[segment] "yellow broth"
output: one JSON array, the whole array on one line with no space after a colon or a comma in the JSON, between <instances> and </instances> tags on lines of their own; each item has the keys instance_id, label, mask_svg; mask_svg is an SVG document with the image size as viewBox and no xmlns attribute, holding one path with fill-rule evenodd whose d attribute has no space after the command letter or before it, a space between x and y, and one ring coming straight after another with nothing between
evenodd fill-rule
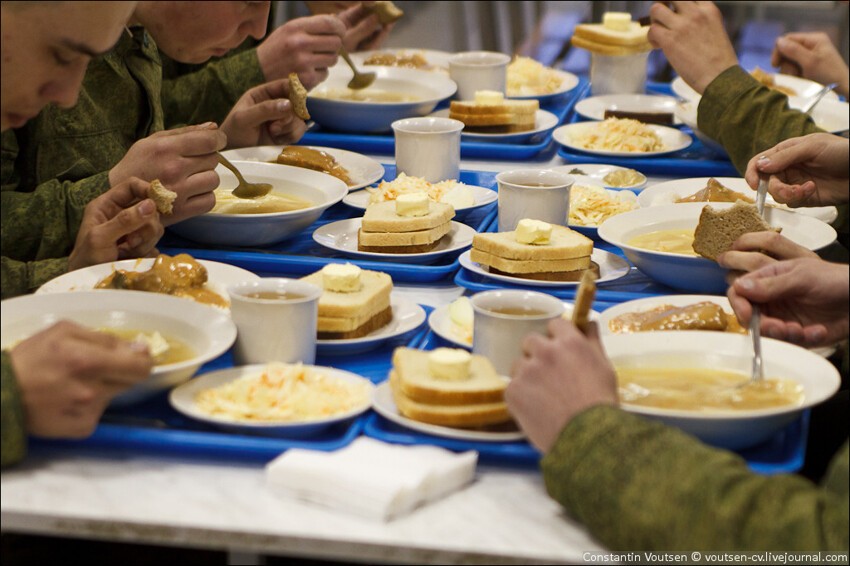
<instances>
[{"instance_id":1,"label":"yellow broth","mask_svg":"<svg viewBox=\"0 0 850 566\"><path fill-rule=\"evenodd\" d=\"M226 214L254 214L288 212L313 207L315 203L286 193L278 192L272 192L262 197L251 199L244 199L234 196L230 190L222 189L215 189L216 203L211 212Z\"/></svg>"},{"instance_id":2,"label":"yellow broth","mask_svg":"<svg viewBox=\"0 0 850 566\"><path fill-rule=\"evenodd\" d=\"M390 103L417 102L423 98L415 95L397 92L374 89L353 90L347 89L329 89L324 91L320 91L312 94L314 97L336 100L377 103Z\"/></svg>"},{"instance_id":3,"label":"yellow broth","mask_svg":"<svg viewBox=\"0 0 850 566\"><path fill-rule=\"evenodd\" d=\"M694 256L698 255L693 251L694 233L694 229L674 229L670 230L661 230L639 235L627 241L627 245L652 251L671 253Z\"/></svg>"}]
</instances>

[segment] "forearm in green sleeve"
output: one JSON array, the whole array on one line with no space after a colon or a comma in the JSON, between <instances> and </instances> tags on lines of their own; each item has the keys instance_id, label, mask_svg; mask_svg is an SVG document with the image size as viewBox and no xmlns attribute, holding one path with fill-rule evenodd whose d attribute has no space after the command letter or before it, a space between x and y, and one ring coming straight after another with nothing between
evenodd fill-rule
<instances>
[{"instance_id":1,"label":"forearm in green sleeve","mask_svg":"<svg viewBox=\"0 0 850 566\"><path fill-rule=\"evenodd\" d=\"M162 103L166 129L211 121L221 124L233 106L248 89L266 82L259 63L255 49L252 49L209 63L197 71L163 81L162 94Z\"/></svg>"},{"instance_id":2,"label":"forearm in green sleeve","mask_svg":"<svg viewBox=\"0 0 850 566\"><path fill-rule=\"evenodd\" d=\"M808 114L788 108L786 95L762 85L739 66L733 66L719 75L705 89L698 108L698 126L702 132L723 145L736 169L743 174L750 159L757 154L774 146L783 140L820 131Z\"/></svg>"},{"instance_id":3,"label":"forearm in green sleeve","mask_svg":"<svg viewBox=\"0 0 850 566\"><path fill-rule=\"evenodd\" d=\"M53 258L28 262L17 261L4 256L0 260L0 271L2 279L2 300L25 294L32 293L45 283L63 274L68 272L68 257Z\"/></svg>"},{"instance_id":4,"label":"forearm in green sleeve","mask_svg":"<svg viewBox=\"0 0 850 566\"><path fill-rule=\"evenodd\" d=\"M676 429L609 407L595 407L580 414L565 427L555 445L540 463L549 494L587 526L591 533L609 548L617 550L761 550L839 550L848 548L848 487L846 481L821 488L797 476L762 476L751 472L743 459L730 452L711 448ZM847 476L848 453L845 445L832 467Z\"/></svg>"},{"instance_id":5,"label":"forearm in green sleeve","mask_svg":"<svg viewBox=\"0 0 850 566\"><path fill-rule=\"evenodd\" d=\"M2 368L2 464L3 468L21 461L26 456L26 433L24 412L22 402L11 363L10 355L4 351L0 356L0 364Z\"/></svg>"}]
</instances>

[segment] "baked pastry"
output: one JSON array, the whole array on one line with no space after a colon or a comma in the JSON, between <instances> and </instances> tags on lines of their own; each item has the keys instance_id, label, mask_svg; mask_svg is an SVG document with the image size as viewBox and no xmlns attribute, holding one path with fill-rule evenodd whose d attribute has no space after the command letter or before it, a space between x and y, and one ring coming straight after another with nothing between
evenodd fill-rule
<instances>
[{"instance_id":1,"label":"baked pastry","mask_svg":"<svg viewBox=\"0 0 850 566\"><path fill-rule=\"evenodd\" d=\"M148 198L153 200L159 213L169 215L173 213L173 203L177 197L177 193L166 188L162 184L158 179L154 179L149 185L147 193Z\"/></svg>"},{"instance_id":2,"label":"baked pastry","mask_svg":"<svg viewBox=\"0 0 850 566\"><path fill-rule=\"evenodd\" d=\"M470 259L488 268L491 273L501 274L530 279L558 281L579 281L586 270L590 270L598 277L599 273L598 266L590 260L593 247L592 240L568 228L530 219L521 219L514 231L495 233L481 233L474 236Z\"/></svg>"},{"instance_id":3,"label":"baked pastry","mask_svg":"<svg viewBox=\"0 0 850 566\"><path fill-rule=\"evenodd\" d=\"M452 205L430 201L427 194L419 192L400 195L393 201L371 203L367 206L358 235L358 250L362 251L382 253L419 253L429 251L435 247L441 238L451 230L451 219L455 216Z\"/></svg>"},{"instance_id":4,"label":"baked pastry","mask_svg":"<svg viewBox=\"0 0 850 566\"><path fill-rule=\"evenodd\" d=\"M347 339L363 337L390 323L392 319L390 296L393 284L390 276L386 273L361 269L354 264L327 264L323 269L300 279L322 288L323 292L318 301L318 318L317 331L319 339Z\"/></svg>"},{"instance_id":5,"label":"baked pastry","mask_svg":"<svg viewBox=\"0 0 850 566\"><path fill-rule=\"evenodd\" d=\"M475 355L461 349L439 348L431 352L401 347L393 352L393 364L389 377L393 397L400 414L414 420L437 425L465 428L477 428L509 422L511 418L504 400L504 391L508 382L497 374L491 362L483 356Z\"/></svg>"},{"instance_id":6,"label":"baked pastry","mask_svg":"<svg viewBox=\"0 0 850 566\"><path fill-rule=\"evenodd\" d=\"M686 330L724 331L728 332L745 333L734 314L726 312L720 305L709 301L704 301L685 306L661 305L645 311L624 313L610 320L608 325L610 330L615 333L625 333L649 331Z\"/></svg>"},{"instance_id":7,"label":"baked pastry","mask_svg":"<svg viewBox=\"0 0 850 566\"><path fill-rule=\"evenodd\" d=\"M341 180L351 187L354 184L350 178L348 170L341 166L333 156L323 151L301 146L284 146L276 159L276 163L305 168L329 174Z\"/></svg>"},{"instance_id":8,"label":"baked pastry","mask_svg":"<svg viewBox=\"0 0 850 566\"><path fill-rule=\"evenodd\" d=\"M540 103L536 100L507 100L502 93L491 91L478 91L475 95L475 101L451 101L450 106L450 112L449 117L463 122L465 131L481 133L502 133L519 132L533 130L536 124L536 115Z\"/></svg>"},{"instance_id":9,"label":"baked pastry","mask_svg":"<svg viewBox=\"0 0 850 566\"><path fill-rule=\"evenodd\" d=\"M699 255L716 261L717 256L729 250L737 239L742 235L750 232L771 231L780 232L781 228L774 228L759 215L755 205L737 201L732 207L722 210L717 210L708 205L703 208L694 235L693 250Z\"/></svg>"},{"instance_id":10,"label":"baked pastry","mask_svg":"<svg viewBox=\"0 0 850 566\"><path fill-rule=\"evenodd\" d=\"M295 72L288 75L289 85L289 99L292 105L293 110L297 117L305 121L310 120L311 117L307 108L306 103L308 91L303 85Z\"/></svg>"},{"instance_id":11,"label":"baked pastry","mask_svg":"<svg viewBox=\"0 0 850 566\"><path fill-rule=\"evenodd\" d=\"M647 37L649 28L631 20L631 14L620 12L606 12L603 17L603 24L580 24L576 26L571 41L572 46L583 48L594 53L613 56L630 55L649 51L653 49Z\"/></svg>"}]
</instances>

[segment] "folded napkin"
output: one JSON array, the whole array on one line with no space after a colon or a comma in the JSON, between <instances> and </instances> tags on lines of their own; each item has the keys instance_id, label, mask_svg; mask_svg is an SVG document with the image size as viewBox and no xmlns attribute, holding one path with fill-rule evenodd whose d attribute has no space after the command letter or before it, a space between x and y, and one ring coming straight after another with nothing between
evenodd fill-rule
<instances>
[{"instance_id":1,"label":"folded napkin","mask_svg":"<svg viewBox=\"0 0 850 566\"><path fill-rule=\"evenodd\" d=\"M441 498L470 482L474 476L478 453L473 451L457 454L434 446L402 446L389 444L365 437L359 437L347 447L333 452L323 452L291 448L266 466L267 483L297 498L385 521L406 513L425 503Z\"/></svg>"}]
</instances>

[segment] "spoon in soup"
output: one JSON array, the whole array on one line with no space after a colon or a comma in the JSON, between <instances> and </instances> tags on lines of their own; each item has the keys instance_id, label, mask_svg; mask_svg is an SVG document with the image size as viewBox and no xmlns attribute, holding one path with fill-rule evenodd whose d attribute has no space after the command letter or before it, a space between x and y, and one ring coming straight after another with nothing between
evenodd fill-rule
<instances>
[{"instance_id":1,"label":"spoon in soup","mask_svg":"<svg viewBox=\"0 0 850 566\"><path fill-rule=\"evenodd\" d=\"M360 72L356 67L345 48L340 48L340 54L353 71L353 77L347 85L349 89L355 90L359 90L369 87L375 80L377 75L373 72Z\"/></svg>"},{"instance_id":2,"label":"spoon in soup","mask_svg":"<svg viewBox=\"0 0 850 566\"><path fill-rule=\"evenodd\" d=\"M763 368L763 362L761 348L760 325L760 309L758 304L753 303L751 320L749 326L749 331L752 337L754 353L750 383L758 383L764 379ZM760 216L764 217L764 209L768 183L767 179L762 178L759 182L756 199L757 210Z\"/></svg>"},{"instance_id":3,"label":"spoon in soup","mask_svg":"<svg viewBox=\"0 0 850 566\"><path fill-rule=\"evenodd\" d=\"M234 165L222 155L218 153L218 161L235 175L238 181L238 185L231 193L238 198L249 199L255 199L266 195L273 189L272 185L267 183L248 183Z\"/></svg>"}]
</instances>

